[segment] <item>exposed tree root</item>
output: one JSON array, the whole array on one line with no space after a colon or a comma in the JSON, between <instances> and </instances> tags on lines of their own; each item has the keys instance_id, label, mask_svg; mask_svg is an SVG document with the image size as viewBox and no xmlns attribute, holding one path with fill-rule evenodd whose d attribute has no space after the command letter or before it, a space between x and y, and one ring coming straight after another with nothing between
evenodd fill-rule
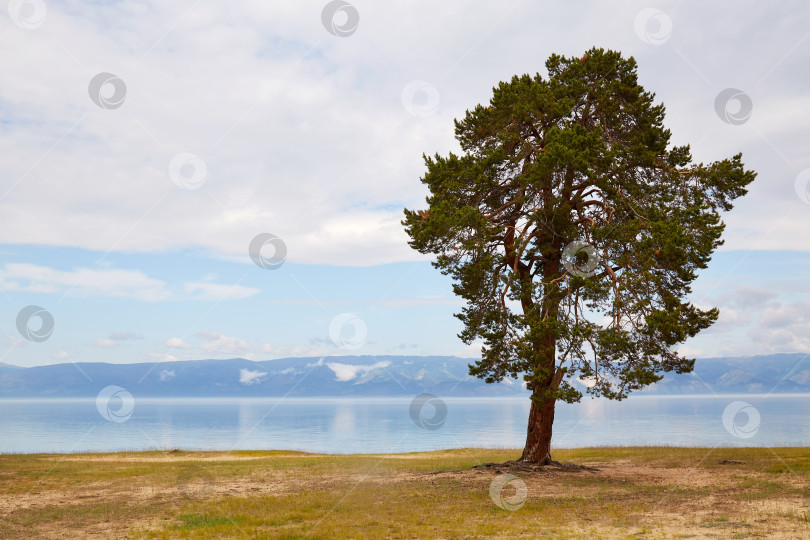
<instances>
[{"instance_id":1,"label":"exposed tree root","mask_svg":"<svg viewBox=\"0 0 810 540\"><path fill-rule=\"evenodd\" d=\"M552 471L566 471L571 472L588 471L592 472L599 471L598 468L582 465L570 463L561 463L557 461L551 460L546 464L542 464L521 460L512 460L502 463L486 463L472 467L476 469L492 469L498 472L529 472Z\"/></svg>"}]
</instances>

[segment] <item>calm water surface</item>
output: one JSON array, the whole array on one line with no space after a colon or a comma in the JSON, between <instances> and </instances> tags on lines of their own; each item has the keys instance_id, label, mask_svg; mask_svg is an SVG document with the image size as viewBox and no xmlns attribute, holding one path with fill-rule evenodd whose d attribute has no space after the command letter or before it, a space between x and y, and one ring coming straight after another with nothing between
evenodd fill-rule
<instances>
[{"instance_id":1,"label":"calm water surface","mask_svg":"<svg viewBox=\"0 0 810 540\"><path fill-rule=\"evenodd\" d=\"M528 398L445 398L446 417L437 429L426 429L415 424L409 413L411 398L294 398L234 399L138 398L129 416L108 420L99 412L95 399L0 399L0 452L64 452L163 449L174 448L216 450L247 449L288 449L332 453L379 453L419 451L463 447L523 447L529 405ZM810 445L810 395L770 396L680 396L676 397L634 396L622 402L588 399L577 405L558 404L555 419L553 445L559 447L606 445L767 446ZM425 406L422 417L429 420L436 413L432 405Z\"/></svg>"}]
</instances>

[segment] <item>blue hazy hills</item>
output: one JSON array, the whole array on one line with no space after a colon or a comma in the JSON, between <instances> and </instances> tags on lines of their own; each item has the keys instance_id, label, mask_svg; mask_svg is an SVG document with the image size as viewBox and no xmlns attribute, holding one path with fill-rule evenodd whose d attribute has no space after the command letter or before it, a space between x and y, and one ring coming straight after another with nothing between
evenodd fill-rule
<instances>
[{"instance_id":1,"label":"blue hazy hills","mask_svg":"<svg viewBox=\"0 0 810 540\"><path fill-rule=\"evenodd\" d=\"M298 397L341 396L411 396L424 392L446 397L459 396L515 396L528 395L520 380L506 380L497 384L489 384L468 374L468 364L474 360L447 356L335 356L319 358L286 358L262 361L241 359L180 361L157 363L116 364L106 363L67 363L27 368L0 363L0 397L94 397L106 386L117 385L137 396L170 397L255 397L294 396ZM810 354L796 353L746 357L698 359L693 374L667 373L662 381L645 390L649 394L810 393Z\"/></svg>"}]
</instances>

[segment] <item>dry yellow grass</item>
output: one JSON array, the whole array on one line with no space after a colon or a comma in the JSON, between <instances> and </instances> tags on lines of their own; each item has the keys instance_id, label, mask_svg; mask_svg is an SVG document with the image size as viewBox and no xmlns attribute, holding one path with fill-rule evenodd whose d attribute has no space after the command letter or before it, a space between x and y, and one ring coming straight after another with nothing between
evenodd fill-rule
<instances>
[{"instance_id":1,"label":"dry yellow grass","mask_svg":"<svg viewBox=\"0 0 810 540\"><path fill-rule=\"evenodd\" d=\"M318 455L293 452L159 452L62 455L0 455L0 538L466 538L489 537L512 538L666 538L683 537L742 538L757 537L810 538L810 448L744 449L662 448L643 447L558 450L553 457L561 461L590 467L511 471L526 487L527 499L517 511L498 508L489 495L493 479L510 470L474 467L486 462L501 463L519 456L519 451L468 449L397 455ZM513 484L502 491L507 500L519 493Z\"/></svg>"}]
</instances>

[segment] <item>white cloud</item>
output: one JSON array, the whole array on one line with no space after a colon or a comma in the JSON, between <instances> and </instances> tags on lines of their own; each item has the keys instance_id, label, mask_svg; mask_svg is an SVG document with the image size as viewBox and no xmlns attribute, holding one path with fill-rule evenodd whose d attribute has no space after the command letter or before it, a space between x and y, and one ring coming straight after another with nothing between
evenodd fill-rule
<instances>
[{"instance_id":1,"label":"white cloud","mask_svg":"<svg viewBox=\"0 0 810 540\"><path fill-rule=\"evenodd\" d=\"M9 347L16 348L20 348L25 346L26 342L18 337L16 336L10 335L6 337L6 342Z\"/></svg>"},{"instance_id":2,"label":"white cloud","mask_svg":"<svg viewBox=\"0 0 810 540\"><path fill-rule=\"evenodd\" d=\"M0 204L6 225L0 232L0 242L82 247L98 250L148 251L200 247L244 260L250 238L269 228L288 244L290 261L360 265L422 258L405 245L400 206L424 204L421 153L454 149L452 120L490 97L492 86L514 74L544 71L542 63L551 52L579 55L596 42L636 57L642 82L667 105L675 143L691 142L699 159L716 159L740 150L762 170L748 202L730 215L725 248L753 246L749 232L759 233L758 250L776 246L810 250L810 236L802 235L810 219L789 185L799 169L808 166L799 135L810 120L803 83L808 51L795 45L806 31L798 21L807 20L808 6L792 6L789 17L777 10L735 9L732 3L678 5L671 15L676 26L668 43L654 48L635 36L632 22L640 6L585 3L589 17L579 17L582 6L522 3L507 13L496 3L470 10L456 3L415 2L409 10L360 4L361 22L356 35L337 40L321 27L320 5L251 2L234 4L190 5L117 3L100 12L90 5L48 6L47 32L7 31L3 45L9 50L26 50L26 62L11 54L0 57L0 68L7 76L0 95L8 113L0 141L8 157L0 167L11 188ZM755 105L751 120L743 126L724 125L711 108L716 93L732 83L750 92ZM124 80L129 91L120 110L102 110L86 94L91 76L110 69ZM207 165L208 175L198 191L184 191L168 179L168 162L180 152L195 152ZM435 86L440 95L439 109L429 119L410 116L401 102L402 89L418 78ZM741 38L768 35L768 47L759 39ZM723 19L723 32L712 22Z\"/></svg>"},{"instance_id":3,"label":"white cloud","mask_svg":"<svg viewBox=\"0 0 810 540\"><path fill-rule=\"evenodd\" d=\"M109 335L108 338L115 341L120 341L139 340L144 339L142 335L127 331L121 332L114 332Z\"/></svg>"},{"instance_id":4,"label":"white cloud","mask_svg":"<svg viewBox=\"0 0 810 540\"><path fill-rule=\"evenodd\" d=\"M185 342L184 342L182 338L173 337L166 341L166 346L170 348L183 349L190 349L191 345Z\"/></svg>"},{"instance_id":5,"label":"white cloud","mask_svg":"<svg viewBox=\"0 0 810 540\"><path fill-rule=\"evenodd\" d=\"M183 292L175 291L165 281L149 277L141 271L109 268L79 268L69 271L25 263L8 263L0 269L0 287L6 290L56 294L81 298L95 296L119 298L131 298L147 302L156 302L166 300L236 300L249 297L258 293L259 289L238 285L231 285L206 282L186 282L183 286ZM142 339L140 335L126 331L111 334L110 339L120 341Z\"/></svg>"},{"instance_id":6,"label":"white cloud","mask_svg":"<svg viewBox=\"0 0 810 540\"><path fill-rule=\"evenodd\" d=\"M701 344L695 351L686 354L695 355L701 353L706 356L706 346L712 349L711 355L732 356L747 356L786 352L810 352L810 301L783 302L773 300L768 294L768 300L756 302L745 309L736 310L728 307L721 307L719 321L693 341ZM692 351L691 347L681 347L685 350Z\"/></svg>"},{"instance_id":7,"label":"white cloud","mask_svg":"<svg viewBox=\"0 0 810 540\"><path fill-rule=\"evenodd\" d=\"M64 271L32 264L8 263L0 270L0 287L10 290L57 294L62 294L73 297L103 296L108 297L133 298L149 302L165 300L169 295L165 282L151 278L139 271L128 270L81 268L70 271Z\"/></svg>"},{"instance_id":8,"label":"white cloud","mask_svg":"<svg viewBox=\"0 0 810 540\"><path fill-rule=\"evenodd\" d=\"M390 361L383 361L370 365L355 365L332 362L325 364L335 373L337 381L346 382L353 380L359 375L364 375L373 370L384 368L390 365Z\"/></svg>"},{"instance_id":9,"label":"white cloud","mask_svg":"<svg viewBox=\"0 0 810 540\"><path fill-rule=\"evenodd\" d=\"M101 20L95 11L49 9L52 35L64 48L39 47L16 32L8 45L27 49L30 62L0 62L17 83L5 86L1 96L22 119L49 120L36 128L26 121L4 142L19 141L19 160L0 171L7 178L25 177L0 204L0 212L19 228L12 241L80 246L96 250L154 251L196 245L243 259L250 239L272 222L275 232L289 244L291 259L310 262L330 260L364 264L392 258L421 258L405 245L399 210L376 208L394 198L411 197L418 178L423 137L436 138L423 122L398 127L408 116L396 99L392 108L357 89L350 71L335 76L331 49L336 44L321 26L318 10L243 5L233 9L195 6L181 19L175 11L156 4L139 12L128 12L126 5L109 9L113 19ZM121 110L107 111L93 105L87 94L88 79L108 66L119 66L117 74L127 83L128 93ZM181 152L195 152L207 165L208 175L198 191L184 191L170 181L166 169L172 157ZM396 162L403 135L411 139L407 182ZM84 115L84 120L40 164L36 159ZM359 190L365 192L371 207L358 215L350 201ZM249 147L258 141L268 150L261 158ZM391 80L391 95L397 97L402 82ZM57 91L55 81L63 88L82 88L81 92ZM66 57L86 61L84 70ZM369 186L371 176L388 180ZM111 39L109 26L113 21L117 38ZM369 56L362 63L380 62Z\"/></svg>"},{"instance_id":10,"label":"white cloud","mask_svg":"<svg viewBox=\"0 0 810 540\"><path fill-rule=\"evenodd\" d=\"M59 351L56 353L52 354L52 358L59 360L65 359L69 358L69 354L64 351Z\"/></svg>"},{"instance_id":11,"label":"white cloud","mask_svg":"<svg viewBox=\"0 0 810 540\"><path fill-rule=\"evenodd\" d=\"M93 346L100 348L113 348L117 347L118 343L114 340L103 338L98 338L93 342Z\"/></svg>"},{"instance_id":12,"label":"white cloud","mask_svg":"<svg viewBox=\"0 0 810 540\"><path fill-rule=\"evenodd\" d=\"M228 299L232 300L246 298L255 295L261 291L255 288L238 285L229 285L201 282L187 282L185 285L185 290L193 299L208 300L221 300Z\"/></svg>"},{"instance_id":13,"label":"white cloud","mask_svg":"<svg viewBox=\"0 0 810 540\"><path fill-rule=\"evenodd\" d=\"M148 353L147 355L148 357L157 359L160 362L174 362L179 360L178 358L170 354L154 352L155 353Z\"/></svg>"},{"instance_id":14,"label":"white cloud","mask_svg":"<svg viewBox=\"0 0 810 540\"><path fill-rule=\"evenodd\" d=\"M261 379L267 374L266 372L256 371L245 369L241 369L240 372L239 382L244 385L252 385L261 382Z\"/></svg>"},{"instance_id":15,"label":"white cloud","mask_svg":"<svg viewBox=\"0 0 810 540\"><path fill-rule=\"evenodd\" d=\"M334 349L334 347L328 348L316 344L304 345L284 345L272 346L268 344L263 344L259 351L264 355L277 358L284 357L310 357L325 356Z\"/></svg>"},{"instance_id":16,"label":"white cloud","mask_svg":"<svg viewBox=\"0 0 810 540\"><path fill-rule=\"evenodd\" d=\"M165 382L172 379L176 376L176 374L175 370L166 370L166 369L161 371L159 375L159 379L161 382Z\"/></svg>"},{"instance_id":17,"label":"white cloud","mask_svg":"<svg viewBox=\"0 0 810 540\"><path fill-rule=\"evenodd\" d=\"M768 329L800 326L804 326L810 322L810 302L797 302L786 304L774 302L763 310L759 318L759 324Z\"/></svg>"},{"instance_id":18,"label":"white cloud","mask_svg":"<svg viewBox=\"0 0 810 540\"><path fill-rule=\"evenodd\" d=\"M251 348L247 342L238 338L226 336L216 332L201 332L198 335L207 341L201 345L203 350L212 353L218 353L236 355L244 355L250 352Z\"/></svg>"},{"instance_id":19,"label":"white cloud","mask_svg":"<svg viewBox=\"0 0 810 540\"><path fill-rule=\"evenodd\" d=\"M716 322L707 329L702 332L703 335L709 335L720 334L734 331L747 326L751 324L754 319L752 311L736 309L729 307L721 306L719 316Z\"/></svg>"},{"instance_id":20,"label":"white cloud","mask_svg":"<svg viewBox=\"0 0 810 540\"><path fill-rule=\"evenodd\" d=\"M382 307L395 309L412 307L433 306L462 306L466 303L463 299L446 297L436 298L417 297L413 298L399 298L387 299L379 302L378 306Z\"/></svg>"},{"instance_id":21,"label":"white cloud","mask_svg":"<svg viewBox=\"0 0 810 540\"><path fill-rule=\"evenodd\" d=\"M575 379L589 389L595 386L597 381L596 378L588 377L582 377ZM522 386L525 388L527 384L524 380Z\"/></svg>"},{"instance_id":22,"label":"white cloud","mask_svg":"<svg viewBox=\"0 0 810 540\"><path fill-rule=\"evenodd\" d=\"M682 345L677 349L677 353L682 356L687 357L694 357L700 355L703 349L689 347L684 345Z\"/></svg>"},{"instance_id":23,"label":"white cloud","mask_svg":"<svg viewBox=\"0 0 810 540\"><path fill-rule=\"evenodd\" d=\"M769 301L777 297L777 292L759 287L753 287L749 285L742 285L735 290L718 296L716 301L721 305L732 305L740 309L758 309L762 307Z\"/></svg>"},{"instance_id":24,"label":"white cloud","mask_svg":"<svg viewBox=\"0 0 810 540\"><path fill-rule=\"evenodd\" d=\"M483 341L477 341L465 346L461 349L454 353L454 355L463 358L481 358L481 354L482 346L484 345Z\"/></svg>"}]
</instances>

